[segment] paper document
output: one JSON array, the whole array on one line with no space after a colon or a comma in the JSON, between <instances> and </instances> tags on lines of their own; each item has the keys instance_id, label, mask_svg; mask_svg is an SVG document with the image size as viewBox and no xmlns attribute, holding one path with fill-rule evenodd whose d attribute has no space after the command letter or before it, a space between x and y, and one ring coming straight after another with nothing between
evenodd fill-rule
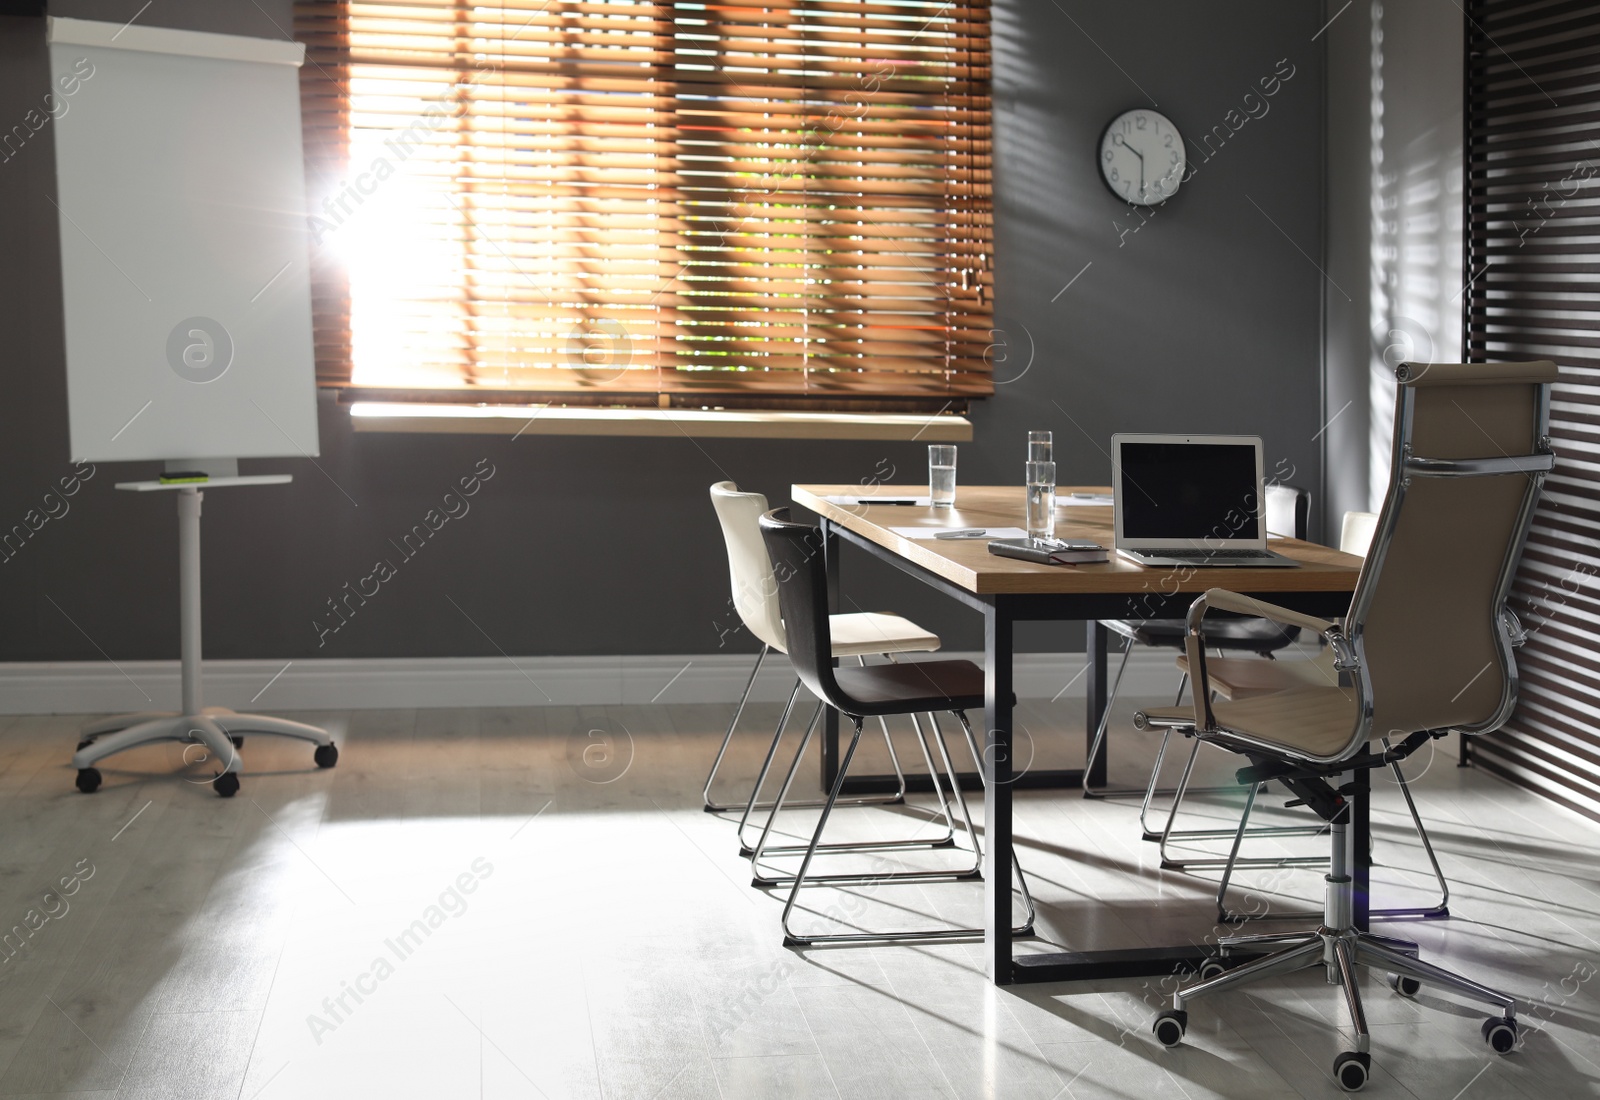
<instances>
[{"instance_id":1,"label":"paper document","mask_svg":"<svg viewBox=\"0 0 1600 1100\"><path fill-rule=\"evenodd\" d=\"M931 498L927 496L914 497L886 494L881 496L829 495L821 498L828 503L843 507L854 507L860 505L898 505L926 507L931 506Z\"/></svg>"},{"instance_id":2,"label":"paper document","mask_svg":"<svg viewBox=\"0 0 1600 1100\"><path fill-rule=\"evenodd\" d=\"M951 537L945 541L986 541L992 539L1023 538L1027 537L1027 532L1021 528L1011 527L968 528L958 527L904 526L893 526L888 529L900 537L915 540L937 540L941 533L948 533Z\"/></svg>"}]
</instances>

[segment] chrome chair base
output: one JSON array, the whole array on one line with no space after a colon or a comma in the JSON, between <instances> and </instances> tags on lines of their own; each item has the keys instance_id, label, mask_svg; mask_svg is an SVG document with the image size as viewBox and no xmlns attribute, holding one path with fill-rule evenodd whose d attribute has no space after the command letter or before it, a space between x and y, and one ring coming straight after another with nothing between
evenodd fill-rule
<instances>
[{"instance_id":1,"label":"chrome chair base","mask_svg":"<svg viewBox=\"0 0 1600 1100\"><path fill-rule=\"evenodd\" d=\"M790 884L790 891L782 916L785 947L795 947L840 944L889 943L982 938L983 928L949 928L886 932L870 932L800 935L793 930L790 921L802 887L820 885L874 885L884 883L981 880L982 851L959 779L950 757L946 740L935 715L930 714L936 746L973 848L974 858L972 867L950 871L903 871L869 875L810 875L810 867L817 852L824 849L821 839L863 733L862 719L854 718L854 732L829 795L797 874L790 878L757 880L756 885ZM1037 911L1024 874L1013 851L1012 862L1026 909L1024 922L1011 930L1014 936L1032 936ZM983 774L980 751L964 712L955 711L981 778ZM939 776L930 764L930 774L936 791L942 790ZM924 740L918 723L918 743Z\"/></svg>"},{"instance_id":2,"label":"chrome chair base","mask_svg":"<svg viewBox=\"0 0 1600 1100\"><path fill-rule=\"evenodd\" d=\"M756 846L741 849L751 860L754 871L752 886L762 888L793 884L795 876L765 875L761 873L762 862L767 856L811 853L813 844L772 846L767 843L778 815L784 809L813 804L789 802L786 797L823 711L823 704L819 702L786 775ZM920 722L913 714L913 724L945 824L945 835L934 840L918 839L817 844L816 850L839 853L955 848L955 821L928 749ZM944 872L900 872L897 881L932 881L969 877L977 873L979 860L975 860L972 867ZM813 881L842 885L859 884L863 877L875 881L880 876L828 875L814 877ZM821 800L825 816L834 806L852 804L853 800L830 798ZM951 783L959 796L959 787L952 778ZM889 736L885 725L884 736Z\"/></svg>"},{"instance_id":3,"label":"chrome chair base","mask_svg":"<svg viewBox=\"0 0 1600 1100\"><path fill-rule=\"evenodd\" d=\"M775 804L771 801L717 803L711 796L712 787L764 662L770 651L770 646L763 644L757 656L754 666L736 706L732 719L717 752L702 790L703 810L708 813L718 813L740 811L750 808L758 810L769 810ZM903 803L906 790L903 775L899 775L899 787L893 794L858 797L847 801L849 805L886 805ZM774 736L773 752L784 730L800 685L798 679ZM791 802L791 808L819 808L825 799L813 799L802 802ZM749 856L747 847L740 855Z\"/></svg>"},{"instance_id":4,"label":"chrome chair base","mask_svg":"<svg viewBox=\"0 0 1600 1100\"><path fill-rule=\"evenodd\" d=\"M766 839L780 804L786 804L790 808L820 808L826 804L827 799L808 799L783 803L760 801L760 794L765 785L802 684L796 679L748 800L743 809L736 833L741 858L751 858ZM897 781L897 790L893 794L854 796L841 800L840 804L856 806L904 804L907 787L906 778L885 719L880 718L879 723ZM891 850L899 848L947 847L953 844L954 825L940 791L940 803L946 822L945 836L935 839L920 839L886 842ZM746 831L752 813L763 807L770 809L768 824L756 846L747 840ZM790 772L791 777L808 745L816 723L822 713L822 705L819 701ZM795 854L805 850L802 844L766 850L778 854ZM921 745L920 726L917 731L925 762L932 768L925 745ZM858 663L865 668L865 658L858 658Z\"/></svg>"},{"instance_id":5,"label":"chrome chair base","mask_svg":"<svg viewBox=\"0 0 1600 1100\"><path fill-rule=\"evenodd\" d=\"M1189 1003L1266 978L1324 965L1328 983L1342 986L1356 1040L1356 1050L1341 1053L1333 1064L1334 1079L1348 1092L1363 1088L1370 1073L1370 1035L1360 996L1357 966L1381 967L1390 973L1390 985L1403 996L1414 996L1424 983L1500 1009L1501 1016L1488 1018L1481 1032L1496 1053L1508 1053L1516 1044L1515 998L1421 959L1415 944L1355 929L1353 919L1353 880L1347 872L1347 826L1337 819L1330 827L1333 849L1325 896L1323 923L1314 931L1219 938L1219 956L1202 967L1200 983L1174 993L1172 1007L1157 1016L1151 1028L1164 1047L1178 1046L1187 1030ZM1274 946L1276 951L1228 971L1224 961L1238 950Z\"/></svg>"}]
</instances>

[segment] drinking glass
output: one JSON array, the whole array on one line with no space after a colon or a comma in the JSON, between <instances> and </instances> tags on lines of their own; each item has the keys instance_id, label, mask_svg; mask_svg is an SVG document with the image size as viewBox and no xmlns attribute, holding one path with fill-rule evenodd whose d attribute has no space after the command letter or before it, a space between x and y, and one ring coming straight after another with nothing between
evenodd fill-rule
<instances>
[{"instance_id":1,"label":"drinking glass","mask_svg":"<svg viewBox=\"0 0 1600 1100\"><path fill-rule=\"evenodd\" d=\"M957 449L955 445L929 445L928 450L930 495L932 506L945 507L953 506L955 496Z\"/></svg>"},{"instance_id":2,"label":"drinking glass","mask_svg":"<svg viewBox=\"0 0 1600 1100\"><path fill-rule=\"evenodd\" d=\"M1027 514L1026 525L1028 538L1053 538L1055 531L1055 498L1056 478L1055 463L1048 461L1029 461L1026 465L1026 494Z\"/></svg>"},{"instance_id":3,"label":"drinking glass","mask_svg":"<svg viewBox=\"0 0 1600 1100\"><path fill-rule=\"evenodd\" d=\"M1049 431L1029 431L1028 436L1027 462L1053 462L1053 433Z\"/></svg>"}]
</instances>

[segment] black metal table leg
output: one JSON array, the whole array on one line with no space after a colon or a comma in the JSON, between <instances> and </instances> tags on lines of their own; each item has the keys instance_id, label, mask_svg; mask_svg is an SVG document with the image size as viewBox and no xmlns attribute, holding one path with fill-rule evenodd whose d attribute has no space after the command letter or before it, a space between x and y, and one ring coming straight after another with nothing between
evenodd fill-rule
<instances>
[{"instance_id":1,"label":"black metal table leg","mask_svg":"<svg viewBox=\"0 0 1600 1100\"><path fill-rule=\"evenodd\" d=\"M825 707L821 744L821 765L820 790L824 792L831 790L839 769L839 714L833 707ZM840 546L835 526L824 518L820 525L823 535L822 551L825 558L829 614L837 614L839 609L839 554ZM837 667L839 663L836 658L832 663Z\"/></svg>"},{"instance_id":2,"label":"black metal table leg","mask_svg":"<svg viewBox=\"0 0 1600 1100\"><path fill-rule=\"evenodd\" d=\"M1085 621L1085 651L1087 666L1086 678L1085 749L1087 755L1108 703L1106 677L1107 631L1096 618ZM1093 760L1086 760L1087 786L1096 789L1105 787L1109 752L1109 738L1107 738Z\"/></svg>"},{"instance_id":3,"label":"black metal table leg","mask_svg":"<svg viewBox=\"0 0 1600 1100\"><path fill-rule=\"evenodd\" d=\"M986 769L984 874L985 904L985 955L987 974L998 985L1008 985L1013 982L1012 947L1013 762L1012 710L1013 692L1013 624L1006 601L997 597L985 610L985 708L984 763Z\"/></svg>"}]
</instances>

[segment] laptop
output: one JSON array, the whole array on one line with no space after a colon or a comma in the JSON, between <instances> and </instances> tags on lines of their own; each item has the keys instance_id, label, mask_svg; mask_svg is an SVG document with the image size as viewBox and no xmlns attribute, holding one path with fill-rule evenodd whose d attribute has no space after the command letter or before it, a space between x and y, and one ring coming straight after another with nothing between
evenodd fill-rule
<instances>
[{"instance_id":1,"label":"laptop","mask_svg":"<svg viewBox=\"0 0 1600 1100\"><path fill-rule=\"evenodd\" d=\"M1247 567L1293 567L1298 563L1266 548L1261 441L1259 437L1118 434L1113 437L1113 467L1115 550L1120 557L1148 566Z\"/></svg>"}]
</instances>

